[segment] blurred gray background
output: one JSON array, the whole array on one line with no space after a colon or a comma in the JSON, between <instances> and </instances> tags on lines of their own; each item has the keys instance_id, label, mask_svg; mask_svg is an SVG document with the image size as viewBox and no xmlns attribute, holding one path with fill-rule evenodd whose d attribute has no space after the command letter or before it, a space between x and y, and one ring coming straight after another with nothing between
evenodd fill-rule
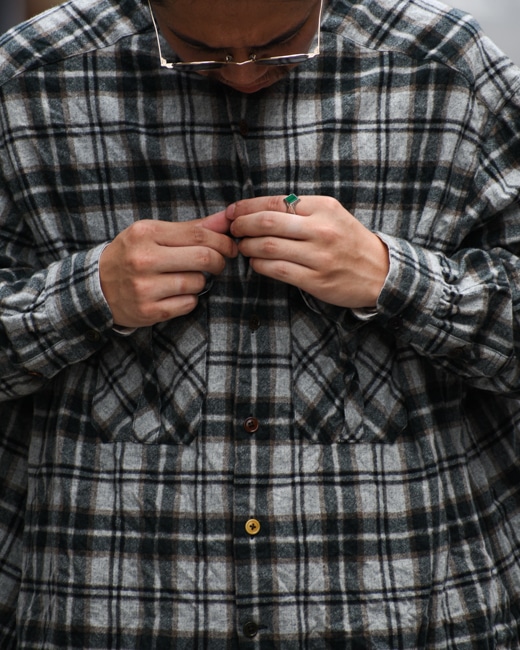
<instances>
[{"instance_id":1,"label":"blurred gray background","mask_svg":"<svg viewBox=\"0 0 520 650\"><path fill-rule=\"evenodd\" d=\"M446 3L471 13L479 22L486 33L501 49L520 66L520 0L451 0Z\"/></svg>"},{"instance_id":2,"label":"blurred gray background","mask_svg":"<svg viewBox=\"0 0 520 650\"><path fill-rule=\"evenodd\" d=\"M520 27L520 0L450 0L449 4L469 12L479 21L483 28L492 39L505 52L520 66L520 39L519 35ZM58 0L0 0L0 33L17 23L53 5L58 4Z\"/></svg>"}]
</instances>

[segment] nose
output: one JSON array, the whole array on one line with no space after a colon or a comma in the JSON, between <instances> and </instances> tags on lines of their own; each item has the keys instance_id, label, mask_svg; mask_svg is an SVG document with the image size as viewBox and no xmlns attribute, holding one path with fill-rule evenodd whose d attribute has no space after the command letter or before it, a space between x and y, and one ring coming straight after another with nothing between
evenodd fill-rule
<instances>
[{"instance_id":1,"label":"nose","mask_svg":"<svg viewBox=\"0 0 520 650\"><path fill-rule=\"evenodd\" d=\"M219 76L221 80L236 88L247 88L252 86L264 76L265 72L265 67L252 63L248 63L244 65L226 65L219 69ZM241 62L250 60L251 52L246 50L238 50L230 53L233 61Z\"/></svg>"}]
</instances>

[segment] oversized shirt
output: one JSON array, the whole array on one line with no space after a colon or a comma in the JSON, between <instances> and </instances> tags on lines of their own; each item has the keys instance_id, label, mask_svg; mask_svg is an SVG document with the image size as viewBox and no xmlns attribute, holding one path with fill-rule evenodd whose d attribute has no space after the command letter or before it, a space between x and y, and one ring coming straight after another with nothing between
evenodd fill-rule
<instances>
[{"instance_id":1,"label":"oversized shirt","mask_svg":"<svg viewBox=\"0 0 520 650\"><path fill-rule=\"evenodd\" d=\"M0 582L1 648L279 649L520 648L520 72L483 35L469 16L428 0L332 0L324 6L321 56L291 70L287 77L259 93L244 96L196 74L161 69L149 12L138 0L74 0L6 34L0 43L0 368L2 476L0 531ZM323 303L296 288L255 274L243 257L231 260L191 314L122 336L116 330L100 287L98 263L104 245L138 219L189 220L209 215L240 198L293 193L333 196L388 245L391 268L371 318Z\"/></svg>"}]
</instances>

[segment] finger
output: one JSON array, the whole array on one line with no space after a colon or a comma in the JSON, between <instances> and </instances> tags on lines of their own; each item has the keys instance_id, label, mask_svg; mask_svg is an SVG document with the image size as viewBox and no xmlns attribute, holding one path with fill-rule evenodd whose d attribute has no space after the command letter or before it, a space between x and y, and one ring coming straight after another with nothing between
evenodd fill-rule
<instances>
[{"instance_id":1,"label":"finger","mask_svg":"<svg viewBox=\"0 0 520 650\"><path fill-rule=\"evenodd\" d=\"M231 227L231 234L238 239L245 238L256 238L265 236L300 240L307 239L309 235L308 230L308 217L303 217L298 215L269 211L265 211L241 216L232 222Z\"/></svg>"},{"instance_id":2,"label":"finger","mask_svg":"<svg viewBox=\"0 0 520 650\"><path fill-rule=\"evenodd\" d=\"M285 260L270 260L257 258L253 258L249 261L255 272L278 281L298 287L304 290L308 287L313 287L312 280L316 273L307 267Z\"/></svg>"},{"instance_id":3,"label":"finger","mask_svg":"<svg viewBox=\"0 0 520 650\"><path fill-rule=\"evenodd\" d=\"M165 273L158 275L148 277L139 281L135 287L144 302L158 302L173 297L187 295L198 295L206 288L207 278L202 272L180 272L178 273Z\"/></svg>"},{"instance_id":4,"label":"finger","mask_svg":"<svg viewBox=\"0 0 520 650\"><path fill-rule=\"evenodd\" d=\"M239 244L239 252L245 256L253 259L286 261L311 269L317 268L316 259L318 253L313 245L299 241L274 237L252 237L250 238L244 238Z\"/></svg>"},{"instance_id":5,"label":"finger","mask_svg":"<svg viewBox=\"0 0 520 650\"><path fill-rule=\"evenodd\" d=\"M118 324L128 327L138 327L149 326L159 322L163 322L190 313L198 305L198 296L189 294L170 297L149 304L140 308L138 306L122 317Z\"/></svg>"},{"instance_id":6,"label":"finger","mask_svg":"<svg viewBox=\"0 0 520 650\"><path fill-rule=\"evenodd\" d=\"M122 283L116 283L116 290L114 295L106 295L114 320L118 325L130 327L139 327L148 325L187 313L195 307L198 301L198 296L205 288L205 276L201 273L187 274L167 274L130 279Z\"/></svg>"},{"instance_id":7,"label":"finger","mask_svg":"<svg viewBox=\"0 0 520 650\"><path fill-rule=\"evenodd\" d=\"M130 244L141 245L145 242L171 248L181 248L187 246L204 246L213 249L226 257L235 257L237 253L235 242L227 235L213 230L203 225L203 219L184 222L170 222L150 220L144 220L136 222L129 227L126 232ZM210 220L209 224L220 221L218 216ZM223 227L223 221L221 216L220 218Z\"/></svg>"},{"instance_id":8,"label":"finger","mask_svg":"<svg viewBox=\"0 0 520 650\"><path fill-rule=\"evenodd\" d=\"M204 246L189 246L181 248L177 248L166 246L157 246L141 255L138 262L138 268L134 269L137 273L141 271L149 275L185 272L202 272L217 275L223 271L227 259L219 252L212 248Z\"/></svg>"},{"instance_id":9,"label":"finger","mask_svg":"<svg viewBox=\"0 0 520 650\"><path fill-rule=\"evenodd\" d=\"M189 294L190 295L182 295L166 299L157 304L157 308L160 310L159 317L152 322L163 322L175 318L186 315L195 309L198 303L198 296Z\"/></svg>"},{"instance_id":10,"label":"finger","mask_svg":"<svg viewBox=\"0 0 520 650\"><path fill-rule=\"evenodd\" d=\"M270 212L291 213L287 205L284 201L287 195L271 196L257 197L249 199L243 199L228 206L225 212L226 218L232 221L241 216L261 212ZM294 208L295 212L301 216L309 216L316 208L316 200L323 197L307 196L299 197L299 201Z\"/></svg>"}]
</instances>

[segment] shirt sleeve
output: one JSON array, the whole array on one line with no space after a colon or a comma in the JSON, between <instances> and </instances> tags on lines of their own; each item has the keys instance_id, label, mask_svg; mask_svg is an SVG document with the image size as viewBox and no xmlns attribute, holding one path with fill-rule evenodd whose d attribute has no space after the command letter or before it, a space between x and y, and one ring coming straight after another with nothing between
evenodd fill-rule
<instances>
[{"instance_id":1,"label":"shirt sleeve","mask_svg":"<svg viewBox=\"0 0 520 650\"><path fill-rule=\"evenodd\" d=\"M444 227L450 234L450 244L441 232L431 233L432 246L378 232L389 248L390 270L377 304L380 323L434 364L482 389L515 394L520 388L520 78L517 69L503 57L498 61L503 69L500 74L482 75L477 102L481 111L487 111L487 121L473 124L469 118L464 130L464 138L474 146L474 165L469 185L460 196L460 211Z\"/></svg>"},{"instance_id":2,"label":"shirt sleeve","mask_svg":"<svg viewBox=\"0 0 520 650\"><path fill-rule=\"evenodd\" d=\"M38 268L37 248L23 227L23 221L10 204L5 192L0 191L0 228L2 232L0 246L0 400L10 399L34 392L66 366L86 359L102 347L111 334L112 316L101 289L98 271L100 255L106 243L85 251L79 251L57 260L46 268Z\"/></svg>"},{"instance_id":3,"label":"shirt sleeve","mask_svg":"<svg viewBox=\"0 0 520 650\"><path fill-rule=\"evenodd\" d=\"M378 313L385 324L401 342L406 342L420 354L435 364L481 388L503 392L519 390L519 370L518 355L520 351L518 336L520 325L520 278L516 266L520 265L520 260L505 251L474 249L462 251L452 258L417 247L406 241L384 236L390 251L390 273L379 298Z\"/></svg>"}]
</instances>

